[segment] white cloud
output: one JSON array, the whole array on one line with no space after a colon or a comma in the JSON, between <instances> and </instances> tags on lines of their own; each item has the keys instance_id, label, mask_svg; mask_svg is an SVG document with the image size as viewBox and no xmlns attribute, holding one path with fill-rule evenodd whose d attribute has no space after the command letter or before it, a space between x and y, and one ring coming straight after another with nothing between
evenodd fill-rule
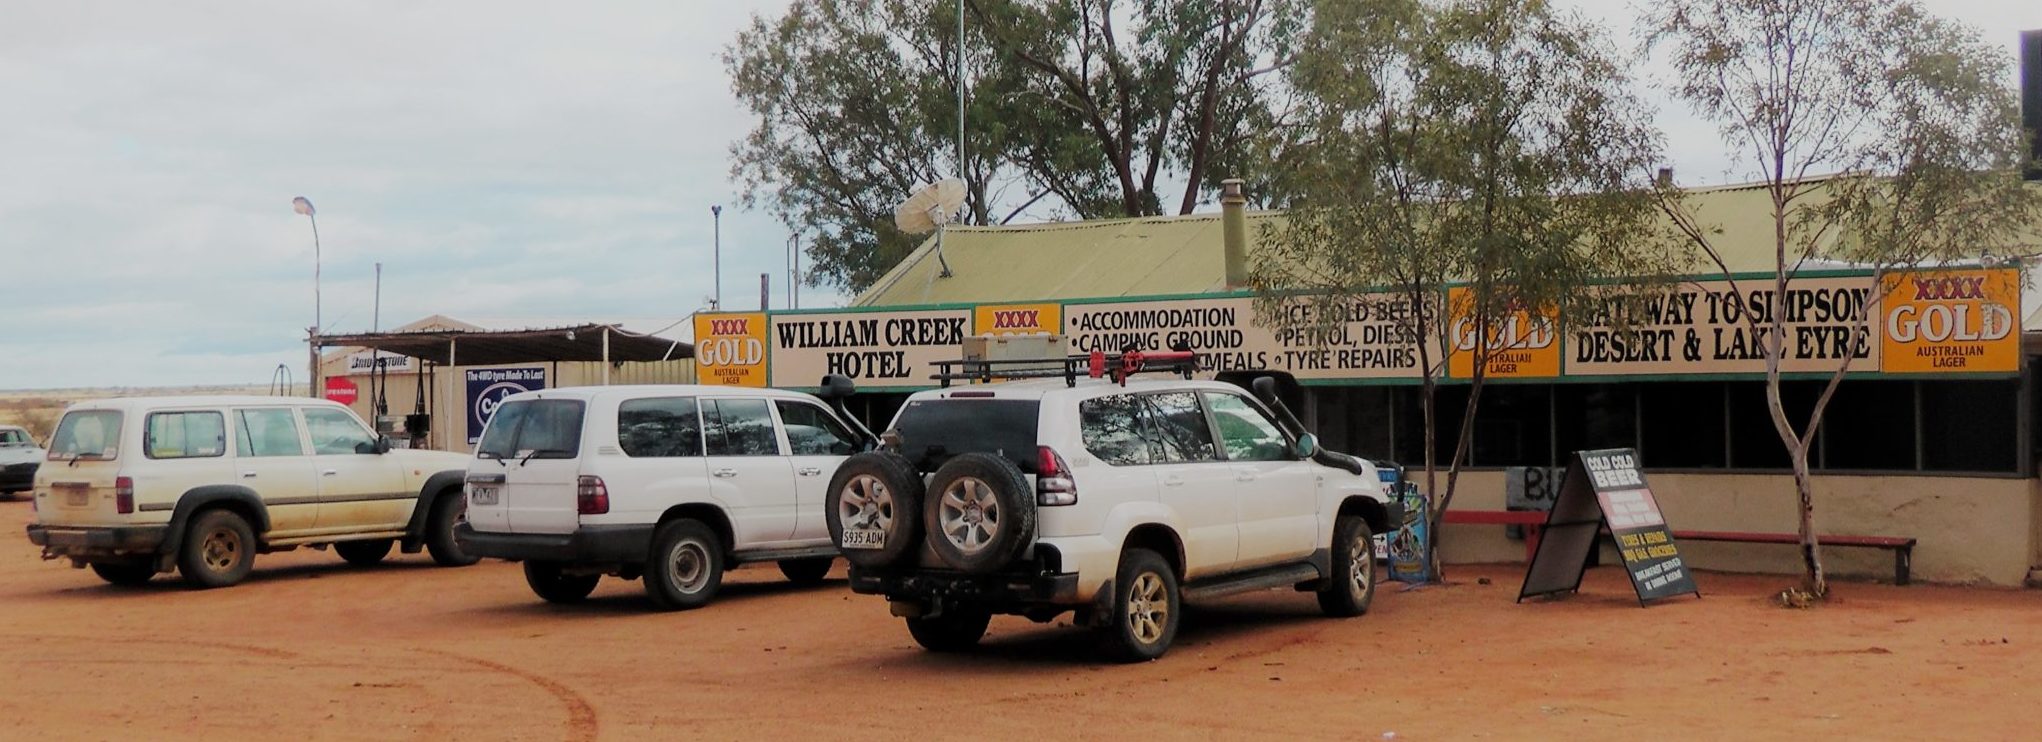
<instances>
[{"instance_id":1,"label":"white cloud","mask_svg":"<svg viewBox=\"0 0 2042 742\"><path fill-rule=\"evenodd\" d=\"M783 302L786 230L763 214L739 211L726 153L751 123L732 98L719 56L753 12L779 12L786 0L742 0L710 6L648 0L588 4L468 1L424 4L16 2L0 27L0 211L0 274L10 306L0 324L0 388L262 382L279 362L303 372L303 332L312 318L310 229L288 206L300 194L318 204L324 263L324 316L329 329L367 329L374 262L385 264L382 317L386 326L429 314L669 316L694 310L711 291L712 204L722 203L723 294L728 307L753 307L758 273L772 273L777 305ZM1661 104L1682 179L1723 180L1722 146L1676 104ZM2013 43L2010 28L2042 26L2042 9L2029 0L1930 3ZM1627 38L1631 12L1616 0L1574 2ZM844 298L807 288L804 307Z\"/></svg>"}]
</instances>

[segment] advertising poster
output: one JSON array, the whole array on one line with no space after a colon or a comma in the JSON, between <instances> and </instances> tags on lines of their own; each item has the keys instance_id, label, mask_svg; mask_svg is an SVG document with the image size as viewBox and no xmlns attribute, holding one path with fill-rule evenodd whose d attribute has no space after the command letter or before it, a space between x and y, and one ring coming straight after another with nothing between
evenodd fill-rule
<instances>
[{"instance_id":1,"label":"advertising poster","mask_svg":"<svg viewBox=\"0 0 2042 742\"><path fill-rule=\"evenodd\" d=\"M1685 594L1700 594L1639 467L1635 449L1577 450L1564 477L1518 598L1576 591L1600 530L1606 527L1616 543L1624 568L1642 605L1653 600Z\"/></svg>"},{"instance_id":2,"label":"advertising poster","mask_svg":"<svg viewBox=\"0 0 2042 742\"><path fill-rule=\"evenodd\" d=\"M1555 310L1550 308L1537 312L1521 309L1502 318L1500 325L1488 327L1488 355L1484 376L1488 378L1548 378L1560 376L1561 366L1559 319ZM1449 335L1454 346L1449 361L1449 377L1472 379L1478 348L1478 329L1471 316L1474 303L1471 290L1463 286L1448 289Z\"/></svg>"},{"instance_id":3,"label":"advertising poster","mask_svg":"<svg viewBox=\"0 0 2042 742\"><path fill-rule=\"evenodd\" d=\"M694 320L696 379L702 384L761 388L767 386L767 353L766 348L767 314L760 312L740 313L696 314Z\"/></svg>"},{"instance_id":4,"label":"advertising poster","mask_svg":"<svg viewBox=\"0 0 2042 742\"><path fill-rule=\"evenodd\" d=\"M1411 302L1396 295L1378 294L1331 310L1304 303L1293 303L1285 309L1299 329L1279 330L1256 324L1252 297L1068 304L1064 312L1064 329L1074 353L1119 352L1129 347L1152 352L1187 344L1198 356L1200 374L1207 379L1220 372L1236 370L1280 370L1302 379L1420 378L1418 346L1403 320L1414 309ZM1333 322L1319 322L1313 312L1338 312Z\"/></svg>"},{"instance_id":5,"label":"advertising poster","mask_svg":"<svg viewBox=\"0 0 2042 742\"><path fill-rule=\"evenodd\" d=\"M963 339L971 333L972 311L963 308L877 312L783 313L771 315L768 338L772 386L784 388L816 388L826 374L840 374L851 378L860 389L895 387L933 387L934 361L960 359Z\"/></svg>"},{"instance_id":6,"label":"advertising poster","mask_svg":"<svg viewBox=\"0 0 2042 742\"><path fill-rule=\"evenodd\" d=\"M1569 325L1565 372L1571 376L1598 375L1764 373L1774 291L1769 280L1738 281L1736 291L1728 281L1706 281L1683 284L1670 294L1639 302L1612 299L1598 314ZM1869 276L1797 278L1780 304L1785 323L1782 372L1833 371L1846 356L1862 371L1877 371L1879 345L1872 336L1879 324L1870 317L1873 286Z\"/></svg>"},{"instance_id":7,"label":"advertising poster","mask_svg":"<svg viewBox=\"0 0 2042 742\"><path fill-rule=\"evenodd\" d=\"M973 332L977 335L1055 334L1059 331L1061 323L1061 305L1053 303L979 305L974 308Z\"/></svg>"},{"instance_id":8,"label":"advertising poster","mask_svg":"<svg viewBox=\"0 0 2042 742\"><path fill-rule=\"evenodd\" d=\"M479 368L465 370L468 444L472 445L478 441L487 423L505 398L521 392L540 390L546 388L545 368Z\"/></svg>"},{"instance_id":9,"label":"advertising poster","mask_svg":"<svg viewBox=\"0 0 2042 742\"><path fill-rule=\"evenodd\" d=\"M1894 275L1883 279L1887 292L1883 303L1882 370L1891 373L2015 372L2019 369L2020 339L2017 325L2021 286L2019 271L2012 269L1936 271Z\"/></svg>"}]
</instances>

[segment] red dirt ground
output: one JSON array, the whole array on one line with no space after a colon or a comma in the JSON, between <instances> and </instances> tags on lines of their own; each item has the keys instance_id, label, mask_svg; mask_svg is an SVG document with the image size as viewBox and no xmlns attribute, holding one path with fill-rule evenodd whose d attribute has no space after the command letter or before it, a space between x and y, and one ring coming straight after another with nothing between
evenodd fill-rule
<instances>
[{"instance_id":1,"label":"red dirt ground","mask_svg":"<svg viewBox=\"0 0 2042 742\"><path fill-rule=\"evenodd\" d=\"M226 590L191 592L167 575L144 589L113 589L88 573L41 561L18 529L30 518L26 502L0 503L0 578L0 737L20 739L188 738L273 739L1012 738L1066 737L1412 739L1641 739L1750 738L2035 739L2042 720L2042 593L1927 586L1837 585L1833 604L1808 611L1774 608L1765 597L1791 581L1778 576L1698 575L1706 599L1681 598L1640 609L1618 570L1593 569L1581 594L1560 601L1513 604L1522 568L1505 565L1454 568L1455 585L1410 591L1388 584L1367 617L1322 619L1311 596L1279 591L1244 596L1191 611L1174 650L1159 662L1128 666L1097 664L1084 631L999 617L980 652L961 656L923 653L878 598L852 595L839 578L820 588L792 588L770 566L736 571L718 603L692 613L653 613L635 582L606 581L585 606L546 606L528 592L515 564L439 569L415 554L373 569L350 568L326 551L262 556L250 581Z\"/></svg>"}]
</instances>

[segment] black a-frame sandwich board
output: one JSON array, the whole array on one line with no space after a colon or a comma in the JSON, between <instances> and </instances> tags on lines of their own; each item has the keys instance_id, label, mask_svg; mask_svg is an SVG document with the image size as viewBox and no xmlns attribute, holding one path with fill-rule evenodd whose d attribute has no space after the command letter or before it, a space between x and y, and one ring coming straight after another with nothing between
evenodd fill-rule
<instances>
[{"instance_id":1,"label":"black a-frame sandwich board","mask_svg":"<svg viewBox=\"0 0 2042 742\"><path fill-rule=\"evenodd\" d=\"M1687 594L1701 597L1639 468L1635 449L1579 450L1572 456L1559 494L1552 506L1517 600L1578 590L1600 532L1606 525L1617 542L1625 568L1642 605L1652 600Z\"/></svg>"}]
</instances>

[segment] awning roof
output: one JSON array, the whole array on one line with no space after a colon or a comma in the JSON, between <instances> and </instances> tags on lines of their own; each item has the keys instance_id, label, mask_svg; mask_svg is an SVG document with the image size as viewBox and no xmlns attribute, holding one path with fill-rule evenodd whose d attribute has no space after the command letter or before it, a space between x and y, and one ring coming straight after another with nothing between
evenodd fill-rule
<instances>
[{"instance_id":1,"label":"awning roof","mask_svg":"<svg viewBox=\"0 0 2042 742\"><path fill-rule=\"evenodd\" d=\"M553 328L489 331L432 330L403 332L386 332L320 336L321 347L358 347L405 355L443 365L490 365L558 361L652 362L693 358L693 345L679 340L629 332L615 325L592 323ZM609 346L605 354L605 335Z\"/></svg>"}]
</instances>

